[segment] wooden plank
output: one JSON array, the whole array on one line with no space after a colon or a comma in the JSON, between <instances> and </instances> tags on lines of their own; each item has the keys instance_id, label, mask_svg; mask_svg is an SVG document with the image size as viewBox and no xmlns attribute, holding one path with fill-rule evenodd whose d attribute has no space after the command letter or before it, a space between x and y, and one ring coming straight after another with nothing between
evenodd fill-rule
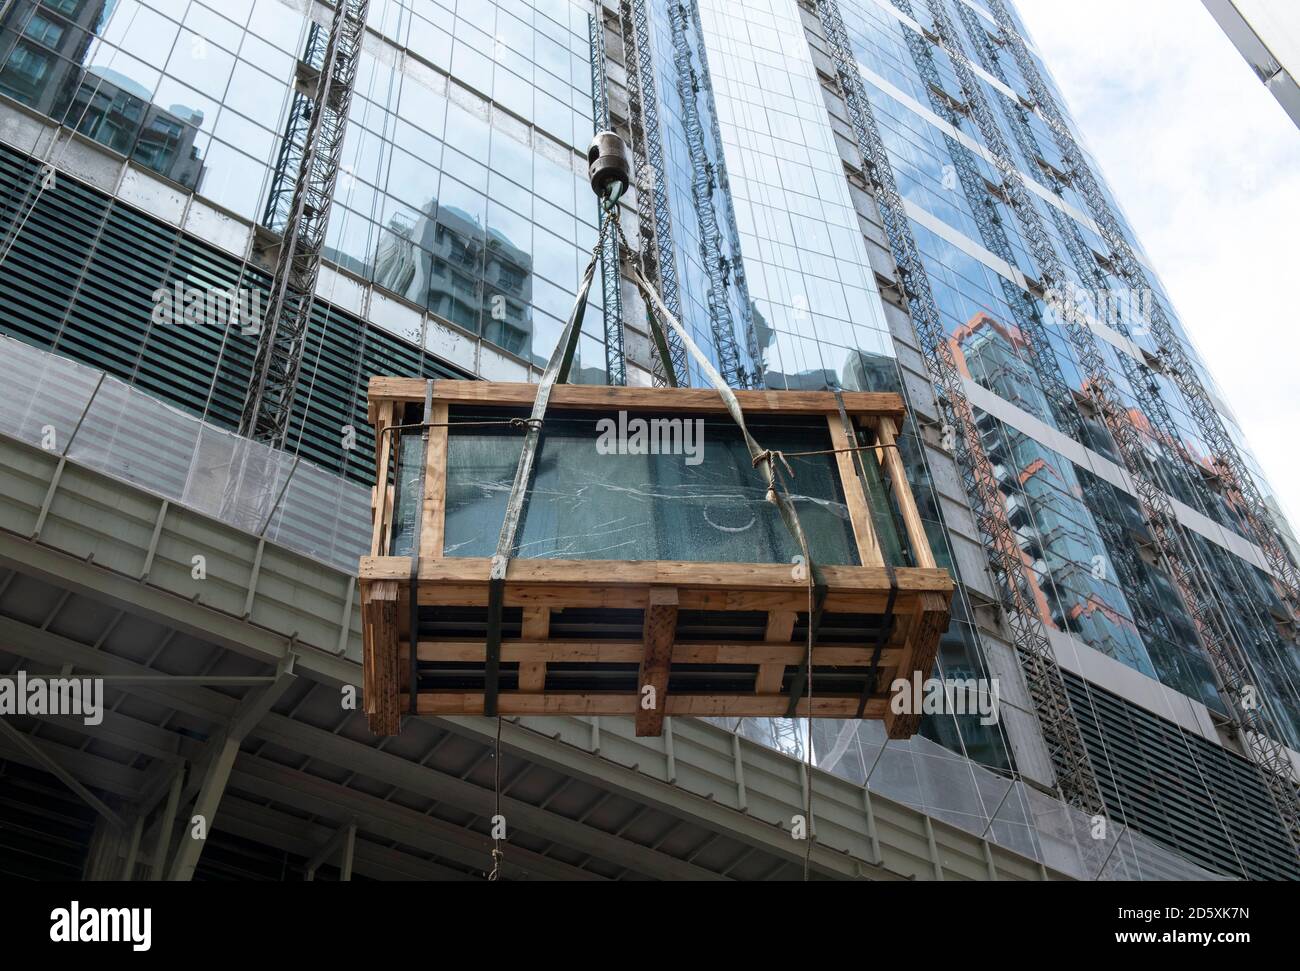
<instances>
[{"instance_id":1,"label":"wooden plank","mask_svg":"<svg viewBox=\"0 0 1300 971\"><path fill-rule=\"evenodd\" d=\"M444 551L446 470L448 429L444 426L449 416L446 402L435 402L431 408L429 438L425 458L424 485L420 524L420 556L441 557Z\"/></svg>"},{"instance_id":2,"label":"wooden plank","mask_svg":"<svg viewBox=\"0 0 1300 971\"><path fill-rule=\"evenodd\" d=\"M669 561L588 561L519 559L512 561L505 602L507 606L596 607L646 608L650 586L672 586L678 588L680 609L739 610L806 610L807 594L805 582L794 579L787 564L716 564ZM484 605L487 601L488 558L421 559L419 601L423 605ZM829 586L826 609L832 612L870 612L883 610L890 584L884 567L828 566L821 568ZM952 592L952 581L946 570L909 568L896 571L901 596L928 591ZM409 577L410 559L403 557L364 557L361 562L360 578L368 580L404 580Z\"/></svg>"},{"instance_id":3,"label":"wooden plank","mask_svg":"<svg viewBox=\"0 0 1300 971\"><path fill-rule=\"evenodd\" d=\"M670 587L653 587L649 592L649 602L645 610L643 629L643 656L638 675L637 706L635 732L638 737L657 736L661 734L665 707L668 697L668 685L678 614L678 592Z\"/></svg>"},{"instance_id":4,"label":"wooden plank","mask_svg":"<svg viewBox=\"0 0 1300 971\"><path fill-rule=\"evenodd\" d=\"M622 387L561 384L553 388L549 406L559 408L618 409L675 412L723 413L726 408L716 390L681 388L677 389ZM529 383L435 380L434 399L451 404L498 404L530 408L536 396L537 385ZM745 413L836 414L837 408L834 393L820 391L737 391L736 396ZM888 392L843 392L846 411L854 415L887 415L900 421L906 413L901 396ZM375 376L369 380L369 398L372 405L378 401L423 402L425 389L424 379Z\"/></svg>"},{"instance_id":5,"label":"wooden plank","mask_svg":"<svg viewBox=\"0 0 1300 971\"><path fill-rule=\"evenodd\" d=\"M780 692L787 664L798 665L806 654L806 647L794 646L783 648L783 653L789 653L792 659L760 664L756 679L756 693L761 694L776 694ZM769 611L764 639L769 644L789 645L797 615L794 610Z\"/></svg>"},{"instance_id":6,"label":"wooden plank","mask_svg":"<svg viewBox=\"0 0 1300 971\"><path fill-rule=\"evenodd\" d=\"M861 565L866 566L884 566L883 556L857 466L860 453L844 452L835 453L836 462ZM847 449L856 445L845 432L839 414L826 417L833 449Z\"/></svg>"},{"instance_id":7,"label":"wooden plank","mask_svg":"<svg viewBox=\"0 0 1300 971\"><path fill-rule=\"evenodd\" d=\"M527 607L523 609L522 635L525 640L545 642L550 632L550 609L546 607ZM519 690L525 692L541 692L544 688L546 673L546 660L531 660L525 661L521 659L519 670ZM505 657L503 652L502 661L514 659ZM421 644L417 649L417 656L421 656L420 650ZM481 648L478 656L484 655Z\"/></svg>"},{"instance_id":8,"label":"wooden plank","mask_svg":"<svg viewBox=\"0 0 1300 971\"><path fill-rule=\"evenodd\" d=\"M592 640L503 640L501 649L503 662L524 664L573 663L640 663L644 654L643 640L600 641ZM807 649L801 644L736 641L715 643L679 642L674 645L671 662L678 664L724 664L773 666L779 669L800 663ZM422 640L417 647L419 660L423 662L481 662L484 658L484 642L480 640ZM833 645L818 645L816 653L817 662L846 667L869 666L875 645ZM899 624L889 646L881 653L881 667L896 667L901 659L908 626ZM400 657L406 657L407 644L399 645Z\"/></svg>"},{"instance_id":9,"label":"wooden plank","mask_svg":"<svg viewBox=\"0 0 1300 971\"><path fill-rule=\"evenodd\" d=\"M376 426L377 468L376 488L372 500L372 536L370 548L372 554L377 556L387 551L387 540L391 530L391 507L387 500L388 481L392 465L393 435L384 432L393 422L395 403L384 401L379 410L379 416ZM384 500L381 508L380 498Z\"/></svg>"},{"instance_id":10,"label":"wooden plank","mask_svg":"<svg viewBox=\"0 0 1300 971\"><path fill-rule=\"evenodd\" d=\"M401 709L399 705L398 618L399 586L393 581L363 583L361 589L364 637L364 693L363 704L371 732L377 735L397 735L401 726Z\"/></svg>"},{"instance_id":11,"label":"wooden plank","mask_svg":"<svg viewBox=\"0 0 1300 971\"><path fill-rule=\"evenodd\" d=\"M904 524L909 543L913 551L917 567L932 568L936 566L927 535L906 476L902 458L896 446L897 427L893 418L881 416L876 425L879 443L884 447L876 452L888 473Z\"/></svg>"},{"instance_id":12,"label":"wooden plank","mask_svg":"<svg viewBox=\"0 0 1300 971\"><path fill-rule=\"evenodd\" d=\"M498 697L500 713L504 715L533 715L564 714L630 716L637 712L638 696L631 693L541 693L500 692ZM696 695L679 693L667 697L665 714L669 716L689 716L784 717L788 703L786 696L765 697L747 694ZM483 711L483 695L478 692L420 692L417 712L423 716L450 715L481 715ZM854 718L859 699L855 696L819 696L814 698L813 716L825 718ZM865 714L867 718L880 719L887 707L887 699L880 697L869 700ZM807 717L809 701L804 697L799 700L796 716ZM410 700L403 696L402 703L407 705Z\"/></svg>"}]
</instances>

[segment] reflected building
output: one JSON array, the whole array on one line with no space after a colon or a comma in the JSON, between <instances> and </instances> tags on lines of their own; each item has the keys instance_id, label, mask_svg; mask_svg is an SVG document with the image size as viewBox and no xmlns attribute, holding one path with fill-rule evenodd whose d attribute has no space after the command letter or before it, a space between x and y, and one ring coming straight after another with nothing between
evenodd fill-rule
<instances>
[{"instance_id":1,"label":"reflected building","mask_svg":"<svg viewBox=\"0 0 1300 971\"><path fill-rule=\"evenodd\" d=\"M470 332L480 334L495 345L524 358L531 354L531 255L516 246L498 230L483 227L467 213L431 199L425 211L412 226L395 216L383 230L375 257L373 276L375 284L403 297Z\"/></svg>"},{"instance_id":2,"label":"reflected building","mask_svg":"<svg viewBox=\"0 0 1300 971\"><path fill-rule=\"evenodd\" d=\"M63 121L70 128L190 189L199 188L204 166L195 140L204 121L203 112L177 104L165 108L152 103L152 91L110 67L82 66L97 47L96 35L114 9L109 0L50 0L40 3L21 0L11 5L0 28L0 92L37 111Z\"/></svg>"}]
</instances>

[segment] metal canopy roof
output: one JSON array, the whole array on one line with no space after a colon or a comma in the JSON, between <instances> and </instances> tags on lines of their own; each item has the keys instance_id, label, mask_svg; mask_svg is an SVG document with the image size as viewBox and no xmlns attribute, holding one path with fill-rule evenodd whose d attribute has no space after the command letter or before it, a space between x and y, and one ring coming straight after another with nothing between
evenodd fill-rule
<instances>
[{"instance_id":1,"label":"metal canopy roof","mask_svg":"<svg viewBox=\"0 0 1300 971\"><path fill-rule=\"evenodd\" d=\"M76 718L5 717L0 734L0 860L13 875L70 876L90 850L91 874L116 878L135 847L138 877L164 874L155 856L158 822L176 792L186 820L191 799L210 806L211 835L178 876L292 878L316 865L326 874L338 863L339 832L356 826L352 871L365 878L481 878L490 864L494 722L480 718L413 719L398 738L371 737L359 712L342 707L343 693L361 682L356 607L347 575L40 449L0 436L0 672L99 674L106 677L104 722L90 729ZM628 719L563 717L510 720L503 726L503 811L510 827L503 874L509 879L800 879L806 844L790 837L791 817L804 805L802 763L708 722L670 718L663 738L637 739ZM811 871L815 878L1055 877L1035 861L835 776L814 769L816 834ZM189 559L195 549L208 555L208 579L192 580Z\"/></svg>"}]
</instances>

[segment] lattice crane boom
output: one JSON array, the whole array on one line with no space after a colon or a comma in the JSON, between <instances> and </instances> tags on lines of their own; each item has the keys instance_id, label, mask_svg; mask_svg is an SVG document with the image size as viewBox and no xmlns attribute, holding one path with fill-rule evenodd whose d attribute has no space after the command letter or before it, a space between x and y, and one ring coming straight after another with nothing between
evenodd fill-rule
<instances>
[{"instance_id":1,"label":"lattice crane boom","mask_svg":"<svg viewBox=\"0 0 1300 971\"><path fill-rule=\"evenodd\" d=\"M621 275L617 241L612 233L606 233L603 237L601 268L606 357L606 369L609 385L626 386L626 366L621 286ZM589 16L589 23L592 71L593 119L596 133L611 129L603 5L598 1L594 15ZM598 211L602 229L610 216L601 205Z\"/></svg>"},{"instance_id":2,"label":"lattice crane boom","mask_svg":"<svg viewBox=\"0 0 1300 971\"><path fill-rule=\"evenodd\" d=\"M287 438L328 220L334 194L369 0L337 0L303 145L297 181L287 214L269 300L254 359L251 378L240 421L240 434L259 442L282 448Z\"/></svg>"},{"instance_id":3,"label":"lattice crane boom","mask_svg":"<svg viewBox=\"0 0 1300 971\"><path fill-rule=\"evenodd\" d=\"M698 102L701 92L700 76L696 71L689 37L693 26L690 13L686 3L671 4L669 15L678 93L682 105L684 130L692 169L692 195L700 229L699 252L708 282L707 303L719 372L731 388L747 387L748 375L742 363L728 292L730 270L724 270L721 231L714 199L718 183L714 162L709 158Z\"/></svg>"}]
</instances>

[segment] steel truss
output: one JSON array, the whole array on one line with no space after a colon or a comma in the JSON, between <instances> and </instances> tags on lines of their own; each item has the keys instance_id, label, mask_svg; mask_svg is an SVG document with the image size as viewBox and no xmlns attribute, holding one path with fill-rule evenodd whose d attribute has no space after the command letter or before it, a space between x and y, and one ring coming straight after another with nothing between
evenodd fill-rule
<instances>
[{"instance_id":1,"label":"steel truss","mask_svg":"<svg viewBox=\"0 0 1300 971\"><path fill-rule=\"evenodd\" d=\"M702 90L711 124L713 143L718 154L714 167L716 178L721 190L722 207L726 222L725 226L733 255L730 270L736 289L741 315L741 325L745 338L753 371L749 376L749 388L764 388L764 364L753 324L752 309L729 180L723 150L723 145L706 52L702 41L703 33L700 21L698 0L690 0L689 6L696 37L700 38L699 61Z\"/></svg>"},{"instance_id":2,"label":"steel truss","mask_svg":"<svg viewBox=\"0 0 1300 971\"><path fill-rule=\"evenodd\" d=\"M280 232L288 219L306 146L307 136L314 108L313 98L304 92L299 85L295 85L288 117L282 139L261 224L272 232ZM313 21L310 25L304 52L297 65L297 73L300 85L317 84L327 45L328 33L322 25Z\"/></svg>"},{"instance_id":3,"label":"steel truss","mask_svg":"<svg viewBox=\"0 0 1300 971\"><path fill-rule=\"evenodd\" d=\"M996 474L984 450L976 418L964 390L963 377L957 365L895 180L887 152L866 95L836 0L815 0L815 8L836 66L839 86L864 164L864 176L872 188L898 270L900 284L931 376L944 420L954 432L953 443L962 477L986 550L990 571L1001 596L1004 615L1024 673L1045 742L1057 771L1057 785L1064 801L1092 814L1102 813L1104 808L1093 768L1042 620L1036 608L1021 552L1006 513Z\"/></svg>"},{"instance_id":4,"label":"steel truss","mask_svg":"<svg viewBox=\"0 0 1300 971\"><path fill-rule=\"evenodd\" d=\"M680 318L680 298L672 240L672 230L664 174L664 161L646 0L620 0L620 19L624 48L634 169L637 174L636 198L641 255L649 281L656 287L668 309ZM667 334L668 355L672 373L678 381L689 384L685 348L674 332ZM652 376L655 387L669 383L669 376L660 355L655 353ZM647 304L646 313L651 316L655 311Z\"/></svg>"},{"instance_id":5,"label":"steel truss","mask_svg":"<svg viewBox=\"0 0 1300 971\"><path fill-rule=\"evenodd\" d=\"M604 233L602 237L601 268L607 380L610 385L621 386L626 385L626 364L624 340L620 264L618 257L618 243L613 233ZM589 15L589 31L592 71L593 119L595 132L609 130L611 126L606 65L605 33L603 4L598 3L596 15ZM600 205L599 214L601 229L610 217Z\"/></svg>"},{"instance_id":6,"label":"steel truss","mask_svg":"<svg viewBox=\"0 0 1300 971\"><path fill-rule=\"evenodd\" d=\"M1241 456L1160 302L1152 301L1151 325L1158 363L1183 396L1225 484L1225 493L1235 499L1234 507L1244 517L1255 542L1261 547L1291 618L1292 636L1300 624L1300 570L1285 547L1271 514ZM1032 59L1002 0L990 0L990 7L1001 28L1003 39L1017 62L1038 108L1068 165L1071 184L1084 199L1110 251L1109 258L1119 276L1134 290L1151 290L1145 270L1136 257L1115 215Z\"/></svg>"},{"instance_id":7,"label":"steel truss","mask_svg":"<svg viewBox=\"0 0 1300 971\"><path fill-rule=\"evenodd\" d=\"M692 170L692 194L699 225L699 254L709 282L707 297L711 328L719 372L731 388L749 387L750 375L742 362L729 297L729 287L732 277L732 263L725 254L714 199L718 187L717 170L709 156L698 103L702 87L700 74L696 72L690 38L694 23L687 3L671 3L669 15L678 93L682 106L683 124Z\"/></svg>"},{"instance_id":8,"label":"steel truss","mask_svg":"<svg viewBox=\"0 0 1300 971\"><path fill-rule=\"evenodd\" d=\"M364 31L369 0L337 0L302 149L298 176L285 223L269 301L253 364L250 384L240 421L239 434L261 443L282 448L287 438L328 220L337 179L340 158Z\"/></svg>"}]
</instances>

